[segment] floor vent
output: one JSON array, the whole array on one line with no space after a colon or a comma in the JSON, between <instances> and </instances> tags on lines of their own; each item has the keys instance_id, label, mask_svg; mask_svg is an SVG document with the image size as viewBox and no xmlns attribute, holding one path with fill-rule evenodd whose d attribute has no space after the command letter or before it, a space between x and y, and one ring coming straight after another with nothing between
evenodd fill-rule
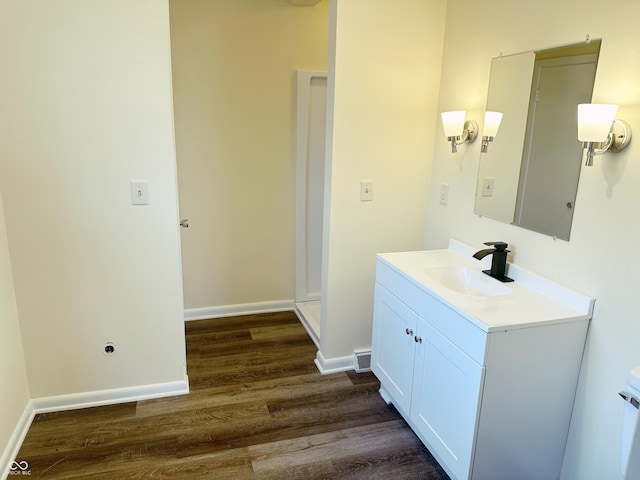
<instances>
[{"instance_id":1,"label":"floor vent","mask_svg":"<svg viewBox=\"0 0 640 480\"><path fill-rule=\"evenodd\" d=\"M371 371L371 350L361 350L359 351L354 351L354 357L355 369L357 373L367 372Z\"/></svg>"}]
</instances>

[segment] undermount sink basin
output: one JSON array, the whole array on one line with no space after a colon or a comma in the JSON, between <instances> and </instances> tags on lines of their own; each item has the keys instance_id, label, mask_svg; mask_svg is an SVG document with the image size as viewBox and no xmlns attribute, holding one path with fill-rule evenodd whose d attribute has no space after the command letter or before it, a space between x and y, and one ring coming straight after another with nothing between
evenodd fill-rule
<instances>
[{"instance_id":1,"label":"undermount sink basin","mask_svg":"<svg viewBox=\"0 0 640 480\"><path fill-rule=\"evenodd\" d=\"M454 291L468 295L488 297L506 295L512 292L511 288L497 280L489 276L478 270L464 266L455 265L453 266L433 267L425 270L426 275L443 286Z\"/></svg>"}]
</instances>

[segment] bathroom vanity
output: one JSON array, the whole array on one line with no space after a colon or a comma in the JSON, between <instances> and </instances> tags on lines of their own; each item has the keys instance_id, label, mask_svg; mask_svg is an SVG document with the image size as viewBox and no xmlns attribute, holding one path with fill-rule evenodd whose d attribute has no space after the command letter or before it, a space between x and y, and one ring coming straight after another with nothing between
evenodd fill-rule
<instances>
[{"instance_id":1,"label":"bathroom vanity","mask_svg":"<svg viewBox=\"0 0 640 480\"><path fill-rule=\"evenodd\" d=\"M372 369L380 381L382 398L395 406L429 450L453 479L498 480L559 479L589 320L593 310L593 299L511 265L508 272L514 283L502 283L482 273L488 263L471 258L476 249L452 239L447 250L379 254L377 259L372 350Z\"/></svg>"}]
</instances>

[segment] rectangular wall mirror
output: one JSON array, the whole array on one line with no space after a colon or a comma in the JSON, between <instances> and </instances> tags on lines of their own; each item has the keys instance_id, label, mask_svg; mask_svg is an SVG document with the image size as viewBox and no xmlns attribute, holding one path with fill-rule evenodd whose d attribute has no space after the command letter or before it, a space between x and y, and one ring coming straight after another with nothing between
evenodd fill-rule
<instances>
[{"instance_id":1,"label":"rectangular wall mirror","mask_svg":"<svg viewBox=\"0 0 640 480\"><path fill-rule=\"evenodd\" d=\"M486 152L481 154L474 213L569 241L583 151L577 136L577 104L591 101L601 41L597 40L557 48L526 52L492 59L486 110L502 112L503 116L499 131Z\"/></svg>"}]
</instances>

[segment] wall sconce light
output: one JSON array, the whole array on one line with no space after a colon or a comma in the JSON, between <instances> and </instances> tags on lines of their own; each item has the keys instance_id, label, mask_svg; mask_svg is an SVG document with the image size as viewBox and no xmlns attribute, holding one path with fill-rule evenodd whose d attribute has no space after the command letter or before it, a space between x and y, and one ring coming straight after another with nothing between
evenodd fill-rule
<instances>
[{"instance_id":1,"label":"wall sconce light","mask_svg":"<svg viewBox=\"0 0 640 480\"><path fill-rule=\"evenodd\" d=\"M453 153L457 153L457 146L466 143L472 143L476 138L478 131L478 127L476 122L472 120L465 121L466 111L462 110L463 111L457 111L441 112L442 121L445 135L451 143Z\"/></svg>"},{"instance_id":2,"label":"wall sconce light","mask_svg":"<svg viewBox=\"0 0 640 480\"><path fill-rule=\"evenodd\" d=\"M613 152L618 152L624 149L629 143L631 139L631 130L629 125L623 120L616 120L615 117L618 109L618 105L606 104L578 104L578 137L579 141L583 142L583 148L587 148L586 166L593 166L593 155L603 154L608 151Z\"/></svg>"},{"instance_id":3,"label":"wall sconce light","mask_svg":"<svg viewBox=\"0 0 640 480\"><path fill-rule=\"evenodd\" d=\"M481 153L488 153L488 148L489 142L493 141L497 133L500 126L503 115L503 113L499 112L487 111L485 113L483 134L481 148Z\"/></svg>"}]
</instances>

